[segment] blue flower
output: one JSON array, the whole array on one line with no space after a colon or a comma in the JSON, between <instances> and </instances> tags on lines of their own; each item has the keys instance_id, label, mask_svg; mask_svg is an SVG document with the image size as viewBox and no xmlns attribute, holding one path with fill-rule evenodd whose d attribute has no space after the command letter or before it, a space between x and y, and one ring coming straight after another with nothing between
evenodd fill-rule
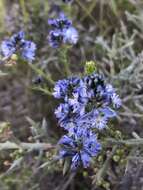
<instances>
[{"instance_id":1,"label":"blue flower","mask_svg":"<svg viewBox=\"0 0 143 190\"><path fill-rule=\"evenodd\" d=\"M6 58L10 57L14 52L15 54L16 49L12 42L10 40L6 40L2 42L1 47L2 52L5 57Z\"/></svg>"},{"instance_id":2,"label":"blue flower","mask_svg":"<svg viewBox=\"0 0 143 190\"><path fill-rule=\"evenodd\" d=\"M103 115L107 118L112 118L117 116L116 112L112 109L106 106L106 107L99 108L99 110L102 114Z\"/></svg>"},{"instance_id":3,"label":"blue flower","mask_svg":"<svg viewBox=\"0 0 143 190\"><path fill-rule=\"evenodd\" d=\"M79 77L72 77L65 80L61 80L57 82L54 89L54 93L53 93L56 98L61 98L64 100L65 104L60 104L60 105L56 111L56 117L58 118L60 126L67 130L70 134L73 134L76 127L92 129L92 128L103 129L108 126L107 125L109 120L117 115L115 111L111 108L117 108L121 105L121 101L119 97L115 92L115 90L110 84L106 84L104 78L96 73L88 76L86 76L80 79Z\"/></svg>"},{"instance_id":4,"label":"blue flower","mask_svg":"<svg viewBox=\"0 0 143 190\"><path fill-rule=\"evenodd\" d=\"M80 85L81 80L80 79L79 77L69 77L68 79L58 80L60 81L56 82L54 89L53 96L54 94L54 97L59 99L62 98L66 101L71 97L75 96L73 95L76 90Z\"/></svg>"},{"instance_id":5,"label":"blue flower","mask_svg":"<svg viewBox=\"0 0 143 190\"><path fill-rule=\"evenodd\" d=\"M106 88L106 93L110 94L111 95L116 92L115 91L115 90L111 84L107 84L105 90Z\"/></svg>"},{"instance_id":6,"label":"blue flower","mask_svg":"<svg viewBox=\"0 0 143 190\"><path fill-rule=\"evenodd\" d=\"M81 116L82 115L85 113L85 108L84 104L79 102L78 100L73 98L74 99L68 99L68 103L72 109L72 113L76 113L76 114Z\"/></svg>"},{"instance_id":7,"label":"blue flower","mask_svg":"<svg viewBox=\"0 0 143 190\"><path fill-rule=\"evenodd\" d=\"M64 14L64 13L61 12L59 15L59 17L55 19L50 19L48 20L48 24L54 28L54 29L58 29L62 31L63 29L71 27L72 23L73 22L69 20Z\"/></svg>"},{"instance_id":8,"label":"blue flower","mask_svg":"<svg viewBox=\"0 0 143 190\"><path fill-rule=\"evenodd\" d=\"M66 29L62 32L64 32L63 42L65 43L76 44L78 40L79 36L77 30L75 28L71 27L67 29Z\"/></svg>"},{"instance_id":9,"label":"blue flower","mask_svg":"<svg viewBox=\"0 0 143 190\"><path fill-rule=\"evenodd\" d=\"M110 84L106 84L105 80L102 75L94 74L82 78L76 77L72 77L58 81L55 86L53 95L57 98L62 98L64 103L61 103L55 112L57 118L59 122L60 127L62 127L67 131L67 135L65 135L61 138L59 142L60 148L59 154L60 158L67 159L65 158L70 158L71 164L71 169L73 170L77 168L81 165L86 168L90 165L91 158L97 155L101 148L101 145L97 141L94 128L101 130L107 127L108 121L113 118L117 116L115 109L121 107L121 101L119 97L116 93L114 88Z\"/></svg>"},{"instance_id":10,"label":"blue flower","mask_svg":"<svg viewBox=\"0 0 143 190\"><path fill-rule=\"evenodd\" d=\"M57 118L58 118L60 123L65 122L67 122L69 114L70 114L70 109L69 105L65 103L66 104L60 104L56 110L55 109L55 114Z\"/></svg>"},{"instance_id":11,"label":"blue flower","mask_svg":"<svg viewBox=\"0 0 143 190\"><path fill-rule=\"evenodd\" d=\"M1 49L3 54L6 58L10 57L12 54L16 52L18 48L21 48L21 46L24 41L24 32L21 31L19 32L18 33L13 35L10 39L3 41L1 45Z\"/></svg>"},{"instance_id":12,"label":"blue flower","mask_svg":"<svg viewBox=\"0 0 143 190\"><path fill-rule=\"evenodd\" d=\"M12 43L16 45L19 43L24 42L25 35L23 31L21 31L16 34L14 34L11 38Z\"/></svg>"},{"instance_id":13,"label":"blue flower","mask_svg":"<svg viewBox=\"0 0 143 190\"><path fill-rule=\"evenodd\" d=\"M35 58L35 53L36 47L35 43L34 43L30 41L25 41L23 44L22 56L23 58L24 59L30 62L32 62Z\"/></svg>"},{"instance_id":14,"label":"blue flower","mask_svg":"<svg viewBox=\"0 0 143 190\"><path fill-rule=\"evenodd\" d=\"M119 97L120 96L115 93L113 93L111 97L114 108L118 108L121 107L121 103L122 105L121 100Z\"/></svg>"},{"instance_id":15,"label":"blue flower","mask_svg":"<svg viewBox=\"0 0 143 190\"><path fill-rule=\"evenodd\" d=\"M35 43L34 43L30 41L25 40L24 37L25 37L24 32L21 31L16 34L15 34L9 39L2 42L1 47L2 52L6 59L7 58L8 58L12 56L12 54L16 53L20 54L23 59L28 61L30 62L34 60L35 58L35 53L36 47Z\"/></svg>"},{"instance_id":16,"label":"blue flower","mask_svg":"<svg viewBox=\"0 0 143 190\"><path fill-rule=\"evenodd\" d=\"M76 132L73 136L69 136L65 135L59 140L59 144L61 145L60 152L59 151L60 158L64 158L63 159L67 158L67 157L71 159L71 169L74 170L78 168L79 166L83 166L85 168L89 167L91 160L91 158L97 156L101 149L101 146L97 139L96 135L94 134L90 131L85 130L81 132L79 128L79 132L77 129L77 134Z\"/></svg>"},{"instance_id":17,"label":"blue flower","mask_svg":"<svg viewBox=\"0 0 143 190\"><path fill-rule=\"evenodd\" d=\"M54 92L53 93L54 97L60 99L61 98L65 98L66 94L67 95L69 84L68 80L64 79L65 80L60 80L57 82L56 83L54 88Z\"/></svg>"},{"instance_id":18,"label":"blue flower","mask_svg":"<svg viewBox=\"0 0 143 190\"><path fill-rule=\"evenodd\" d=\"M78 127L82 127L90 129L95 128L100 129L100 130L105 128L106 127L107 127L108 120L111 118L116 116L115 112L109 108L107 107L105 108L95 109L90 112L89 112L78 118L76 122Z\"/></svg>"},{"instance_id":19,"label":"blue flower","mask_svg":"<svg viewBox=\"0 0 143 190\"><path fill-rule=\"evenodd\" d=\"M51 47L56 48L60 46L62 44L63 40L63 33L59 30L54 30L50 31L48 38L49 39L49 43Z\"/></svg>"},{"instance_id":20,"label":"blue flower","mask_svg":"<svg viewBox=\"0 0 143 190\"><path fill-rule=\"evenodd\" d=\"M56 118L57 118L60 125L61 128L62 126L65 130L70 131L72 131L75 126L77 126L77 122L76 122L81 114L82 116L84 112L85 111L80 108L82 107L75 108L75 105L71 105L68 103L61 103L55 111Z\"/></svg>"},{"instance_id":21,"label":"blue flower","mask_svg":"<svg viewBox=\"0 0 143 190\"><path fill-rule=\"evenodd\" d=\"M69 20L67 18L64 14L65 13L60 13L59 18L55 19L50 19L48 20L48 24L53 28L49 33L49 38L48 36L50 46L56 48L62 45L63 44L67 44L65 43L72 44L76 44L78 40L78 34L77 30L73 27L72 26L72 22Z\"/></svg>"},{"instance_id":22,"label":"blue flower","mask_svg":"<svg viewBox=\"0 0 143 190\"><path fill-rule=\"evenodd\" d=\"M85 83L88 96L89 101L90 100L95 99L98 101L96 102L101 102L103 99L103 93L105 88L104 79L102 76L95 73L94 74L87 76L83 78L84 82Z\"/></svg>"}]
</instances>

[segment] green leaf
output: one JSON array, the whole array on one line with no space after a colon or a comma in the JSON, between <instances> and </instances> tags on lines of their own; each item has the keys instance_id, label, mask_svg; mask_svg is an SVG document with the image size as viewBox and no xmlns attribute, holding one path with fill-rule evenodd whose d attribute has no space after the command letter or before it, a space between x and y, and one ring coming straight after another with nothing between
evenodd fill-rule
<instances>
[{"instance_id":1,"label":"green leaf","mask_svg":"<svg viewBox=\"0 0 143 190\"><path fill-rule=\"evenodd\" d=\"M64 162L63 172L63 176L64 175L69 171L71 163L71 160L68 158L66 158Z\"/></svg>"}]
</instances>

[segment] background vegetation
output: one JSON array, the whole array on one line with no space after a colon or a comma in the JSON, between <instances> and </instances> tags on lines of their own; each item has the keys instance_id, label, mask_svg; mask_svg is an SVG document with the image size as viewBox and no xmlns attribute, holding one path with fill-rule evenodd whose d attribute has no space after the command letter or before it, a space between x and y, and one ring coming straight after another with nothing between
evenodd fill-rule
<instances>
[{"instance_id":1,"label":"background vegetation","mask_svg":"<svg viewBox=\"0 0 143 190\"><path fill-rule=\"evenodd\" d=\"M74 177L70 174L63 176L61 164L52 162L52 155L56 152L52 151L25 151L21 149L15 150L5 150L0 145L0 189L5 190L67 190L82 190L93 189L98 190L102 189L121 190L132 189L141 190L143 187L143 153L142 144L134 143L129 143L127 139L141 139L143 136L143 39L143 0L74 0L72 4L65 4L60 0L0 0L0 37L1 41L7 37L20 30L24 30L28 38L34 41L37 45L37 56L32 68L22 63L11 67L0 64L0 70L8 74L0 76L0 142L2 143L8 140L30 142L39 142L56 143L63 131L58 128L56 119L53 113L57 103L51 95L53 85L47 76L54 81L66 77L65 68L61 68L61 61L69 62L72 75L80 74L84 72L85 62L92 60L95 62L97 71L104 74L107 78L117 89L123 103L122 107L119 112L118 118L112 123L108 132L110 136L121 140L124 139L127 143L121 143L115 148L109 147L104 150L96 161L93 168L80 171ZM78 29L80 38L78 44L74 46L66 53L62 48L57 51L49 46L47 39L49 28L47 19L58 15L56 14L62 10L73 20L74 26ZM36 80L38 75L43 76L43 82L37 84Z\"/></svg>"}]
</instances>

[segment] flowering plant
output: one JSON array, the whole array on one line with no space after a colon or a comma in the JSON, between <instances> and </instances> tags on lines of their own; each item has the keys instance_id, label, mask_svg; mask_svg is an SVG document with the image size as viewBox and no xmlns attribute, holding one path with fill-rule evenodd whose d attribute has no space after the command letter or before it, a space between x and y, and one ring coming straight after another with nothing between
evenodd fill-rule
<instances>
[{"instance_id":1,"label":"flowering plant","mask_svg":"<svg viewBox=\"0 0 143 190\"><path fill-rule=\"evenodd\" d=\"M40 11L39 18L35 22L39 22L39 26L33 29L33 15L34 5L30 7L31 20L23 20L28 23L29 28L20 30L14 33L9 37L3 40L0 47L0 61L2 69L7 69L7 74L11 74L12 80L16 74L23 77L25 89L21 92L29 95L29 89L35 91L34 100L29 100L28 113L25 113L25 103L23 113L19 105L18 110L19 114L24 113L24 116L30 125L30 129L27 133L26 141L14 131L9 122L4 122L0 123L0 150L8 150L7 153L10 157L9 161L4 162L7 168L6 175L15 171L25 162L30 161L31 166L27 165L27 169L31 168L34 175L40 174L45 168L49 171L63 171L63 179L69 179L66 186L60 189L66 189L75 176L92 180L92 184L95 184L109 190L110 186L109 181L114 186L114 178L123 172L123 167L128 170L128 156L132 158L132 146L141 146L143 141L141 137L137 134L138 129L134 129L137 124L137 120L141 121L142 113L142 72L143 52L136 55L139 48L139 44L134 42L136 38L141 38L136 30L131 37L122 21L121 24L121 33L118 29L108 40L108 31L102 31L108 24L101 22L102 18L102 6L109 7L108 3L101 3L100 8L101 13L99 20L95 21L93 7L97 3L89 1L85 1L82 6L80 1L62 0L53 3L49 1L47 7L42 6L46 12L48 7L49 20L46 13ZM135 24L139 18L133 17L127 13L127 18ZM34 101L33 121L28 115ZM73 8L79 17L77 24L74 20ZM130 127L127 134L124 127L120 127L122 123ZM81 18L81 11L76 12L79 7L85 14ZM18 97L11 98L12 102L19 98L19 92L17 89ZM109 166L114 171L112 175L107 169ZM39 123L35 121L42 117L46 117ZM88 10L83 6L84 4L91 5ZM86 23L87 17L92 23ZM14 112L16 106L12 106L12 112ZM24 6L22 14L26 15ZM32 36L32 28L36 35ZM42 31L46 27L46 34ZM10 62L13 67L8 67ZM47 27L50 29L47 35ZM134 46L138 48L134 52ZM16 84L22 81L16 80ZM132 136L136 139L128 139ZM116 9L114 4L113 13ZM7 100L3 103L7 105ZM10 108L6 106L6 111ZM94 61L85 61L90 59ZM37 104L40 105L37 110ZM43 19L44 14L47 16ZM28 38L26 34L30 34ZM38 119L34 115L38 115Z\"/></svg>"}]
</instances>

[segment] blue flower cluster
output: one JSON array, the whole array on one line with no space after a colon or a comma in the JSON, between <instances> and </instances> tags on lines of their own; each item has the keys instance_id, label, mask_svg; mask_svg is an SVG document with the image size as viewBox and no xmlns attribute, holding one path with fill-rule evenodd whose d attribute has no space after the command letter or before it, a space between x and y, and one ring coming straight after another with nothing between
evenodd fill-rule
<instances>
[{"instance_id":1,"label":"blue flower cluster","mask_svg":"<svg viewBox=\"0 0 143 190\"><path fill-rule=\"evenodd\" d=\"M106 128L107 124L110 119L116 116L116 112L115 109L121 107L121 101L119 97L116 93L114 88L110 84L106 84L104 78L100 75L95 73L93 74L82 78L78 77L71 77L67 79L59 80L55 85L53 94L55 98L59 99L63 99L63 103L61 103L55 111L55 114L59 122L59 125L65 129L69 133L65 136L63 136L59 142L62 148L60 152L60 156L64 158L69 156L71 159L71 167L72 169L82 164L85 167L89 166L90 158L97 155L101 148L99 143L94 132L93 133L94 129L100 130Z\"/></svg>"},{"instance_id":2,"label":"blue flower cluster","mask_svg":"<svg viewBox=\"0 0 143 190\"><path fill-rule=\"evenodd\" d=\"M23 59L28 61L31 62L35 59L35 53L36 47L35 43L34 43L30 41L28 41L24 39L25 37L24 32L21 31L19 32L18 33L13 35L10 39L6 40L3 41L1 45L1 50L3 54L6 57L4 58L8 58L12 56L12 54L19 53Z\"/></svg>"},{"instance_id":3,"label":"blue flower cluster","mask_svg":"<svg viewBox=\"0 0 143 190\"><path fill-rule=\"evenodd\" d=\"M76 29L72 26L72 22L69 20L67 18L63 13L60 13L59 18L55 19L49 19L48 21L49 25L53 28L49 33L49 42L50 46L56 48L63 44L67 44L65 43L72 44L76 44L78 40L78 33Z\"/></svg>"},{"instance_id":4,"label":"blue flower cluster","mask_svg":"<svg viewBox=\"0 0 143 190\"><path fill-rule=\"evenodd\" d=\"M60 144L62 145L62 149L59 154L60 154L60 158L72 157L71 158L71 169L74 170L76 169L82 164L83 167L89 167L89 164L91 160L91 157L93 157L97 155L101 149L101 145L100 144L97 140L96 135L94 134L90 131L79 130L79 128L77 128L77 130L73 136L64 135L60 140L59 143Z\"/></svg>"}]
</instances>

